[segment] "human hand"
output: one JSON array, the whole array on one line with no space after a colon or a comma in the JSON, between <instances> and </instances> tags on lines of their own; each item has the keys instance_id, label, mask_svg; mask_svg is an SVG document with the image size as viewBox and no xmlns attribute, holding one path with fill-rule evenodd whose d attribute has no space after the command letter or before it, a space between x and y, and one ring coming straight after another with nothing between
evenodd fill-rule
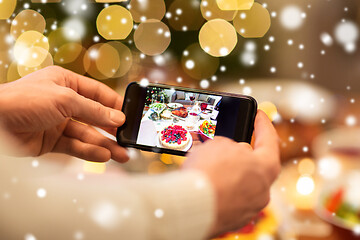
<instances>
[{"instance_id":1,"label":"human hand","mask_svg":"<svg viewBox=\"0 0 360 240\"><path fill-rule=\"evenodd\" d=\"M24 153L31 156L38 156L50 152L58 152L67 154L91 161L103 162L111 158L120 162L128 161L127 151L115 142L103 136L90 125L100 127L114 135L117 128L125 122L125 116L120 110L122 106L122 98L112 89L97 81L77 74L59 67L52 66L28 75L23 78L13 82L0 85L0 120L5 130L13 136Z\"/></svg>"},{"instance_id":2,"label":"human hand","mask_svg":"<svg viewBox=\"0 0 360 240\"><path fill-rule=\"evenodd\" d=\"M225 137L217 137L213 140L201 145L189 154L187 160L184 165L184 169L197 169L204 173L208 178L214 187L216 200L216 220L210 232L210 236L214 236L227 231L236 229L245 225L260 211L268 204L270 186L276 178L280 171L280 163L278 141L276 132L270 121L265 114L259 110L256 117L254 129L254 134L255 140L253 149L248 143L237 143Z\"/></svg>"}]
</instances>

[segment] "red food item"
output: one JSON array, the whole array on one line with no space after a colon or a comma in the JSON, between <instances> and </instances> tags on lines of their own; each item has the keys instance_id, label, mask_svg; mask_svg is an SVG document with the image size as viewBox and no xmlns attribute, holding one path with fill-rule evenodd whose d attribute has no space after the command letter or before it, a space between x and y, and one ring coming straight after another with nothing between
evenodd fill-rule
<instances>
[{"instance_id":1,"label":"red food item","mask_svg":"<svg viewBox=\"0 0 360 240\"><path fill-rule=\"evenodd\" d=\"M335 192L328 200L326 203L326 206L325 206L328 211L332 213L336 212L339 208L342 202L344 193L344 189L342 188L341 188Z\"/></svg>"},{"instance_id":2,"label":"red food item","mask_svg":"<svg viewBox=\"0 0 360 240\"><path fill-rule=\"evenodd\" d=\"M185 107L181 107L179 108L178 108L172 111L172 115L173 114L180 117L185 118L188 116L188 112L186 108Z\"/></svg>"},{"instance_id":3,"label":"red food item","mask_svg":"<svg viewBox=\"0 0 360 240\"><path fill-rule=\"evenodd\" d=\"M164 135L162 135L162 140L166 139L166 142L181 144L182 141L186 141L188 139L184 136L186 136L187 130L186 130L182 127L178 125L174 125L166 128L162 131L160 132Z\"/></svg>"}]
</instances>

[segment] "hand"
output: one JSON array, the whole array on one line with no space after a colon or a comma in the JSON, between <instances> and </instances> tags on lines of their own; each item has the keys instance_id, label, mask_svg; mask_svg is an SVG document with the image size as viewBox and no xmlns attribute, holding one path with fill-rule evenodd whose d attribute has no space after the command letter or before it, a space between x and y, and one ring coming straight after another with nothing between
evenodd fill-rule
<instances>
[{"instance_id":1,"label":"hand","mask_svg":"<svg viewBox=\"0 0 360 240\"><path fill-rule=\"evenodd\" d=\"M214 187L216 198L216 220L209 236L215 236L226 231L238 229L246 224L262 209L266 206L269 201L269 194L270 186L276 178L280 170L279 150L277 134L270 121L264 113L259 110L256 117L254 134L255 140L253 149L248 143L237 143L227 138L221 137L217 137L213 140L201 145L188 155L188 158L184 165L184 169L197 169L204 173L208 178Z\"/></svg>"},{"instance_id":2,"label":"hand","mask_svg":"<svg viewBox=\"0 0 360 240\"><path fill-rule=\"evenodd\" d=\"M0 120L6 131L16 138L20 148L28 155L37 156L50 152L57 152L64 153L88 160L102 162L111 158L120 162L128 161L127 151L115 142L103 136L90 125L100 127L113 134L117 133L115 129L125 122L125 116L120 110L122 106L122 98L113 90L97 81L74 73L59 67L52 66L28 75L17 81L0 85Z\"/></svg>"}]
</instances>

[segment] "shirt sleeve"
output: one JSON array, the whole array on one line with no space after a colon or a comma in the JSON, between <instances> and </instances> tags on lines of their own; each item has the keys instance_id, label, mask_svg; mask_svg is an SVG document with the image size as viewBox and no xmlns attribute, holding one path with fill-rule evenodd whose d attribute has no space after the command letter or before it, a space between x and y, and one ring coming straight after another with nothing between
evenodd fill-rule
<instances>
[{"instance_id":1,"label":"shirt sleeve","mask_svg":"<svg viewBox=\"0 0 360 240\"><path fill-rule=\"evenodd\" d=\"M86 174L79 178L78 174L55 170L52 164L41 164L34 169L31 158L8 158L0 155L0 239L80 239L139 239L144 240L149 239L182 239L191 240L206 238L214 221L214 195L212 187L206 177L199 172L193 171L178 171L154 176L136 175L107 174L102 175Z\"/></svg>"}]
</instances>

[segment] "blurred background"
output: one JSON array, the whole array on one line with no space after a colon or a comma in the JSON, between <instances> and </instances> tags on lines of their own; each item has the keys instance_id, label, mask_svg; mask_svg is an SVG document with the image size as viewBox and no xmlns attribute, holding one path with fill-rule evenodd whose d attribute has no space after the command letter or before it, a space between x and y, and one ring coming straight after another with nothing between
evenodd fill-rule
<instances>
[{"instance_id":1,"label":"blurred background","mask_svg":"<svg viewBox=\"0 0 360 240\"><path fill-rule=\"evenodd\" d=\"M356 0L292 0L282 1L270 0L255 2L248 0L137 0L124 1L54 0L1 0L0 8L0 83L12 82L46 66L58 65L84 75L97 79L123 94L128 83L135 81L163 83L174 85L252 95L258 100L259 107L266 112L277 128L280 138L283 171L273 188L271 205L244 229L223 235L222 239L360 239L360 129L358 125L360 93L360 65L359 42L360 2ZM128 171L155 174L177 169L185 159L178 157L131 150L131 161L123 167ZM98 174L106 174L109 169L120 167L114 162L104 164L84 163L82 171Z\"/></svg>"}]
</instances>

